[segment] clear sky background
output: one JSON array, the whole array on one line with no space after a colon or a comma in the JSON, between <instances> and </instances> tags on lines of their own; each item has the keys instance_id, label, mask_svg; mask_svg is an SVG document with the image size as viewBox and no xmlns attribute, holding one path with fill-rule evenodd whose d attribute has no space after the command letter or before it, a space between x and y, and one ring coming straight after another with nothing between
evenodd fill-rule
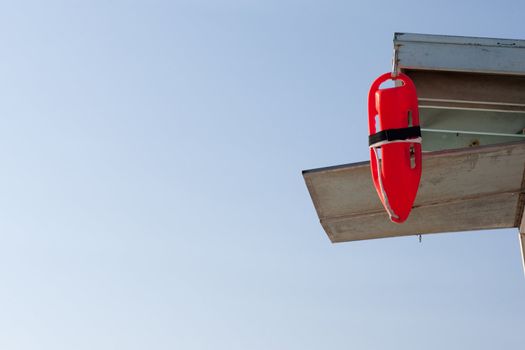
<instances>
[{"instance_id":1,"label":"clear sky background","mask_svg":"<svg viewBox=\"0 0 525 350\"><path fill-rule=\"evenodd\" d=\"M523 1L212 1L105 1L4 1L0 5L0 349L62 350L151 349L522 349L525 338L525 287L516 229L424 236L421 245L416 236L331 245L319 223L300 170L367 160L366 94L373 79L391 68L393 32L409 32L525 39Z\"/></svg>"}]
</instances>

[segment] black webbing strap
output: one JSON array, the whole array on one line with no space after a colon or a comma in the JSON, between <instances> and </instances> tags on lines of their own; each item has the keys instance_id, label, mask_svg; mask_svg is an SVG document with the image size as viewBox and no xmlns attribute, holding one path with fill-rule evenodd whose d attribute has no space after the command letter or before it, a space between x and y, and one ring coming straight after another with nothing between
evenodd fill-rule
<instances>
[{"instance_id":1,"label":"black webbing strap","mask_svg":"<svg viewBox=\"0 0 525 350\"><path fill-rule=\"evenodd\" d=\"M421 131L420 126L413 126L411 127L395 129L391 129L383 130L374 134L369 135L369 147L379 142L386 141L394 141L405 140L414 138L421 137Z\"/></svg>"}]
</instances>

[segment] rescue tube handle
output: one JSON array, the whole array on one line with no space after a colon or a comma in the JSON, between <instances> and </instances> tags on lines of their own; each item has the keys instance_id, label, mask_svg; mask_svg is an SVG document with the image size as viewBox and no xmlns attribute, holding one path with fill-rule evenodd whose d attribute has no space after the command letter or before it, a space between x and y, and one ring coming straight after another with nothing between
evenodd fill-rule
<instances>
[{"instance_id":1,"label":"rescue tube handle","mask_svg":"<svg viewBox=\"0 0 525 350\"><path fill-rule=\"evenodd\" d=\"M390 72L384 74L380 76L373 82L369 91L368 98L369 131L369 135L373 135L377 132L378 126L376 126L376 119L375 119L378 114L376 107L375 100L375 93L378 91L381 84L388 80L392 80L394 81L398 80L402 81L404 85L406 85L415 90L415 86L412 81L407 75L403 73L399 73L396 77L392 77L392 73Z\"/></svg>"}]
</instances>

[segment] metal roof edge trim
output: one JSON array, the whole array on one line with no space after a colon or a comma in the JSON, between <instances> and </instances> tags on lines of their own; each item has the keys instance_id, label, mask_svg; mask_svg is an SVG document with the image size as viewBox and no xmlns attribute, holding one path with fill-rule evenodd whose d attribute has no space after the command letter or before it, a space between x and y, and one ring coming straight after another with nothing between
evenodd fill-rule
<instances>
[{"instance_id":1,"label":"metal roof edge trim","mask_svg":"<svg viewBox=\"0 0 525 350\"><path fill-rule=\"evenodd\" d=\"M404 42L443 44L469 45L474 46L488 46L504 48L525 48L525 40L521 39L510 39L498 38L476 37L460 36L446 35L425 34L413 33L406 33L396 32L394 35L394 44L400 44Z\"/></svg>"}]
</instances>

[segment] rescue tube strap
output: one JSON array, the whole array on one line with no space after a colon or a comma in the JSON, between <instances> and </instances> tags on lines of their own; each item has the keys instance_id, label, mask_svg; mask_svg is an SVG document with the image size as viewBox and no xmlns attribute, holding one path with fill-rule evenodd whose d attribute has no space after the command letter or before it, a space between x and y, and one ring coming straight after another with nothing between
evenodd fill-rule
<instances>
[{"instance_id":1,"label":"rescue tube strap","mask_svg":"<svg viewBox=\"0 0 525 350\"><path fill-rule=\"evenodd\" d=\"M408 142L421 143L421 131L420 126L413 126L411 127L395 129L389 129L383 130L369 136L369 147L379 147L384 144L391 142Z\"/></svg>"},{"instance_id":2,"label":"rescue tube strap","mask_svg":"<svg viewBox=\"0 0 525 350\"><path fill-rule=\"evenodd\" d=\"M390 205L387 194L384 188L382 179L381 166L381 160L378 154L377 148L373 147L375 157L377 164L377 173L380 190L383 200L383 205L389 216L392 221L392 218L398 219L399 217L393 210Z\"/></svg>"}]
</instances>

